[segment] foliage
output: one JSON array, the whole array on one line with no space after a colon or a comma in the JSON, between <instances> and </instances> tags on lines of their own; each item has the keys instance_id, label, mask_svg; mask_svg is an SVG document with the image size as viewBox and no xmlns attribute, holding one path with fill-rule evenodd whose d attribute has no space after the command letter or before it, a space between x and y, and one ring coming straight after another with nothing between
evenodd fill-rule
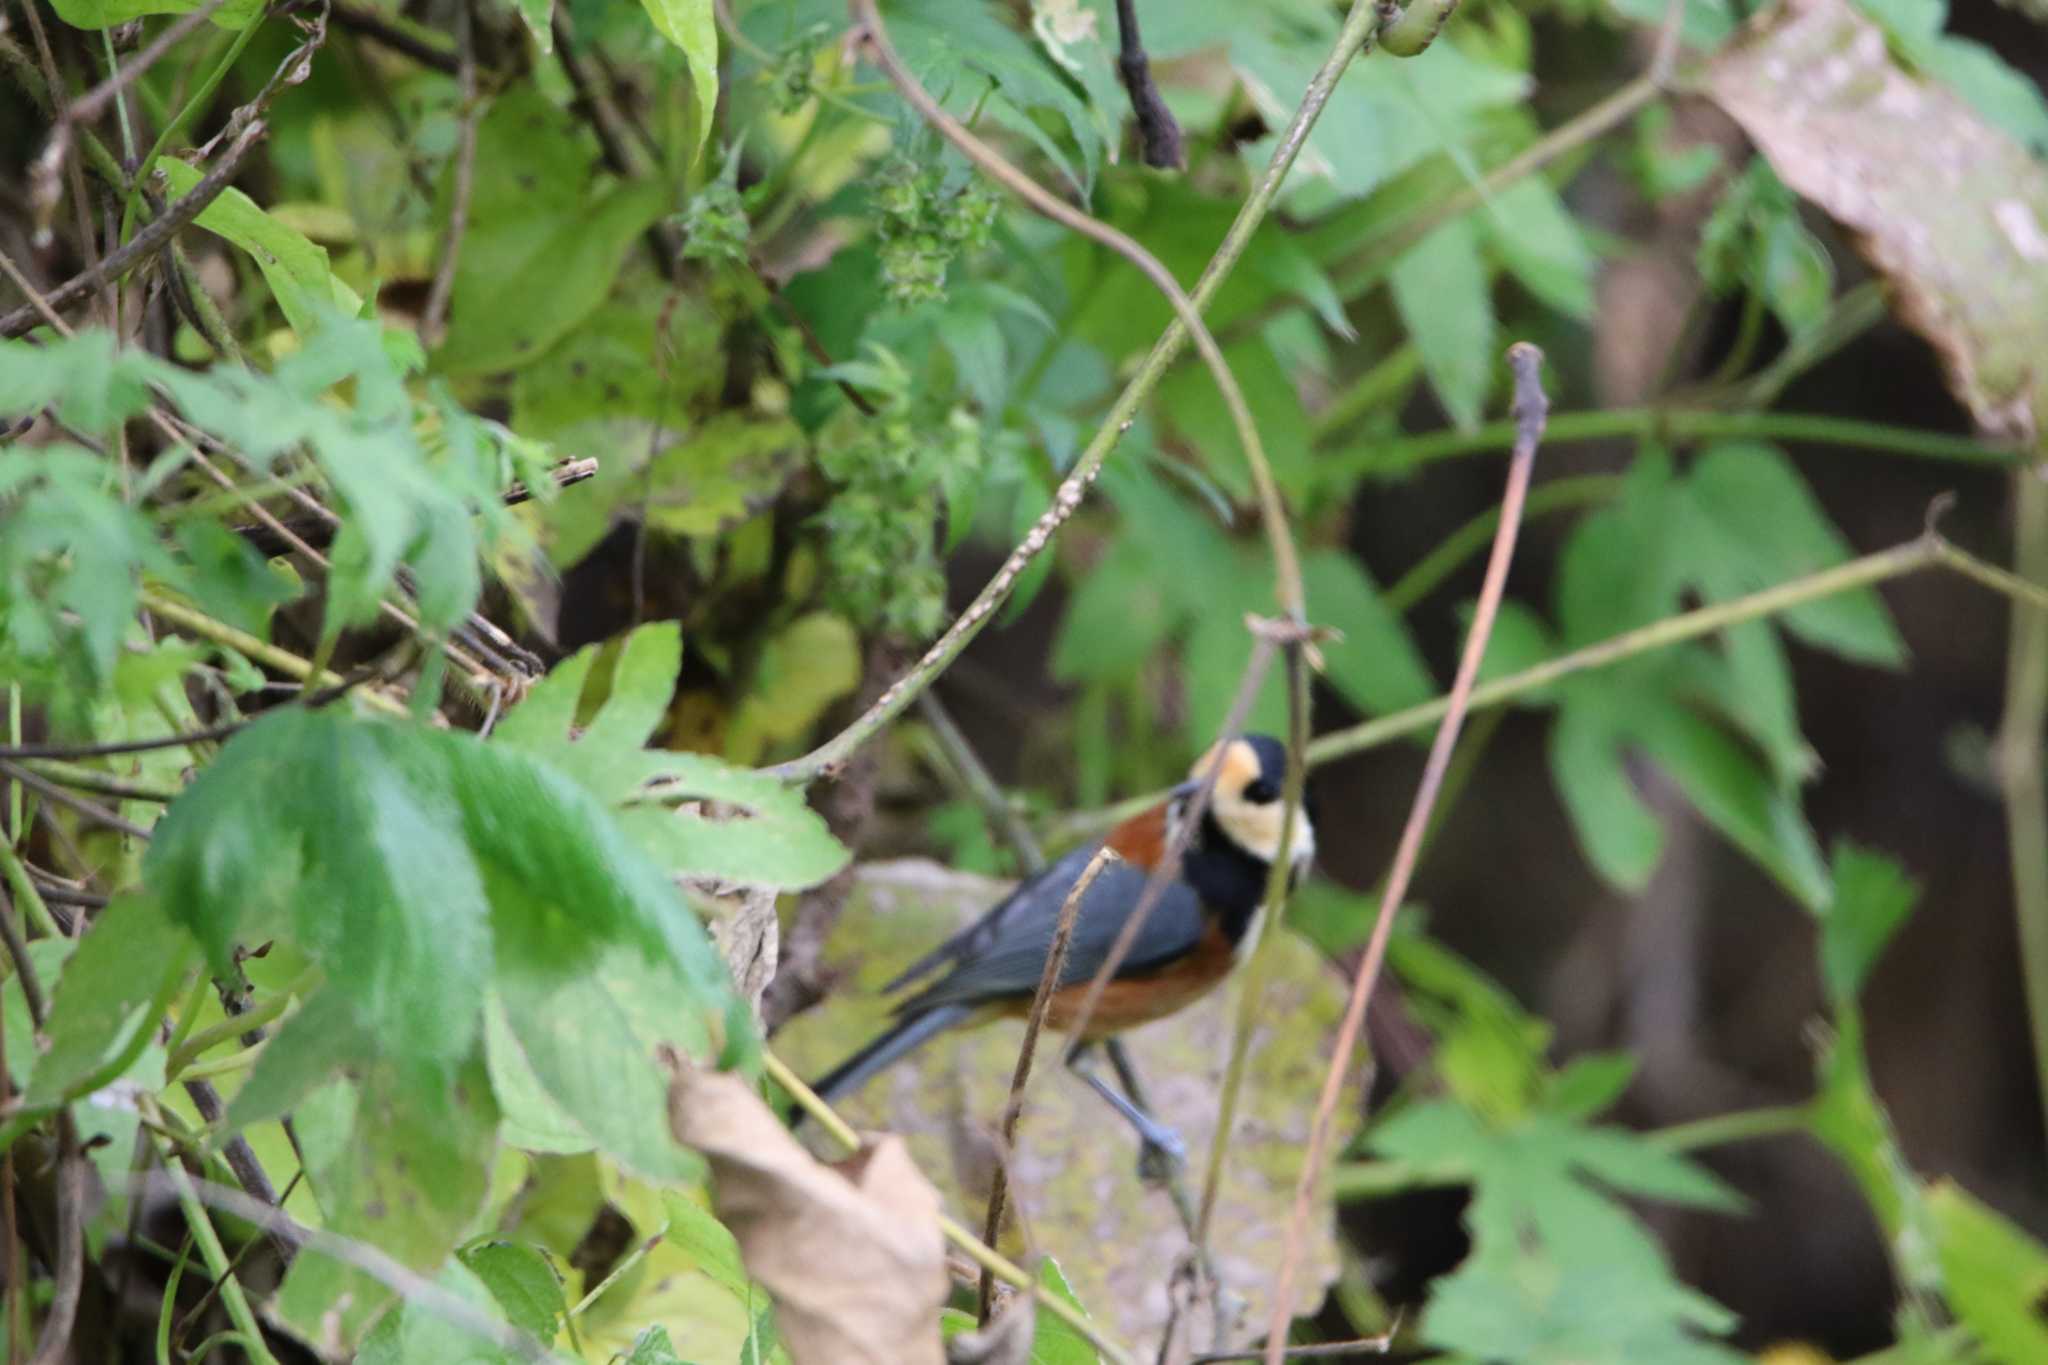
<instances>
[{"instance_id":1,"label":"foliage","mask_svg":"<svg viewBox=\"0 0 2048 1365\"><path fill-rule=\"evenodd\" d=\"M840 0L524 0L454 11L382 1L336 9L169 0L55 0L30 45L1 31L5 333L0 343L0 685L5 685L3 1062L13 1090L0 1122L42 1276L73 1241L101 1268L143 1246L133 1174L176 1158L328 1235L293 1258L258 1320L233 1292L203 1330L298 1336L326 1355L394 1365L556 1352L598 1362L790 1361L774 1311L669 1119L669 1054L754 1075L761 1030L707 925L730 895L808 897L854 857L787 768L952 622L963 589L1026 536L1132 376L1147 386L1071 524L1023 567L993 620L1029 612L1059 704L997 675L1034 812L1097 804L1175 781L1224 720L1276 582L1234 426L1205 367L1140 368L1172 311L1120 253L1034 217L920 118L849 37ZM1656 773L1731 850L1813 915L1824 1021L1811 1099L1793 1118L1850 1173L1882 1232L1900 1293L1897 1359L2037 1361L2048 1249L1980 1194L1914 1172L1876 1088L1861 992L1919 893L1898 863L1848 843L1826 854L1806 797L1821 770L1795 665L1809 651L1856 669L1905 669L1902 634L1867 583L1672 645L1660 628L1847 565L1855 553L1800 468L1778 394L1871 322L1831 216L1853 230L1981 426L2030 437L2048 414L2036 365L2048 102L1994 49L1951 32L1945 0L1800 0L1741 30L1720 0L1678 13L1697 87L1755 137L1751 158L1680 144L1668 92L1643 87L1632 118L1557 126L1552 88L1610 82L1662 0L1469 5L1413 56L1371 51L1341 76L1240 257L1215 256L1344 22L1321 0L1139 2L1150 60L1192 150L1186 173L1155 173L1130 154L1116 9L1104 0L890 0L888 40L943 108L1056 195L1137 240L1185 285L1224 269L1206 316L1263 437L1321 642L1321 716L1394 718L1442 691L1476 540L1451 534L1400 584L1359 514L1376 498L1432 499L1431 459L1489 447L1507 337L1541 338L1583 407L1600 270L1635 250L1574 178L1612 151L1611 195L1700 212L1692 281L1733 333L1595 491L1566 500L1548 597L1520 570L1481 675L1538 718L1553 789L1592 873L1632 894L1665 865L1668 830L1642 779ZM1740 1216L1742 1201L1673 1140L1607 1123L1635 1069L1621 1053L1553 1062L1549 1026L1412 924L1390 955L1433 1045L1428 1066L1369 1127L1336 1183L1356 1198L1427 1185L1467 1186L1469 1249L1406 1329L1418 1346L1464 1360L1698 1362L1735 1359L1735 1316L1681 1280L1634 1200ZM965 789L865 842L912 842L994 865L1002 825ZM1038 1286L1117 1337L1128 1307L1090 1289L1117 1246L1059 1245ZM1325 887L1303 895L1290 922L1333 953L1365 939L1371 905ZM7 1300L90 1358L118 1358L132 1323L65 1323L41 1281ZM1044 1313L1029 1358L1050 1365L1098 1359L1086 1336ZM170 1359L205 1336L155 1264ZM106 1196L60 1201L52 1172L82 1152ZM1838 51L1859 73L1816 96L1786 86ZM1535 688L1523 671L1593 647L1610 656ZM1275 669L1247 723L1281 732L1286 685ZM885 817L918 785L907 762L882 766ZM250 159L227 177L221 151L260 120ZM119 70L121 98L54 115ZM1857 440L1925 454L1925 441L1859 426ZM1748 433L1685 439L1687 412ZM259 1234L220 1211L219 1234L243 1251Z\"/></svg>"}]
</instances>

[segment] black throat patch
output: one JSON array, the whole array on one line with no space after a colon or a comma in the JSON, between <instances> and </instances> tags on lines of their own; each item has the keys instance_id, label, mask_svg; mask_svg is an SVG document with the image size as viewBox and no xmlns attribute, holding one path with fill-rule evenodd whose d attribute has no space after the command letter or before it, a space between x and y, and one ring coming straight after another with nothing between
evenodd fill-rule
<instances>
[{"instance_id":1,"label":"black throat patch","mask_svg":"<svg viewBox=\"0 0 2048 1365\"><path fill-rule=\"evenodd\" d=\"M1234 945L1242 939L1265 895L1269 864L1249 853L1226 835L1210 812L1205 812L1199 834L1184 855L1183 874L1209 911L1218 916L1228 940Z\"/></svg>"}]
</instances>

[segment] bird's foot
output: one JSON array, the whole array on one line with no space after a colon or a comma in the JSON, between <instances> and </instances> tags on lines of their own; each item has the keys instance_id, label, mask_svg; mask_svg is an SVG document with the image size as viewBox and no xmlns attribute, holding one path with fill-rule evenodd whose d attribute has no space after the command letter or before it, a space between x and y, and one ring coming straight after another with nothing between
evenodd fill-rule
<instances>
[{"instance_id":1,"label":"bird's foot","mask_svg":"<svg viewBox=\"0 0 2048 1365\"><path fill-rule=\"evenodd\" d=\"M1166 1184L1186 1168L1186 1148L1179 1136L1170 1128L1155 1126L1142 1137L1137 1166L1138 1177L1143 1184L1154 1186Z\"/></svg>"}]
</instances>

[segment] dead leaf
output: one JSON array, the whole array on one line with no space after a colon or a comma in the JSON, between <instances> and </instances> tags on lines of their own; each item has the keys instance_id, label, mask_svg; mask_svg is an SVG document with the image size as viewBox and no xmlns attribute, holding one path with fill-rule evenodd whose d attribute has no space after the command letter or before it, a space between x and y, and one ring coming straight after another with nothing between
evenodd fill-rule
<instances>
[{"instance_id":1,"label":"dead leaf","mask_svg":"<svg viewBox=\"0 0 2048 1365\"><path fill-rule=\"evenodd\" d=\"M1987 432L2027 441L2048 426L2048 392L2043 357L2048 355L2048 174L2016 141L1984 122L1948 88L1907 74L1892 58L1882 29L1843 0L1789 0L1764 14L1707 65L1704 89L1751 137L1784 182L1861 236L1862 250L1893 283L1904 319L1926 337L1940 355L1953 390Z\"/></svg>"},{"instance_id":2,"label":"dead leaf","mask_svg":"<svg viewBox=\"0 0 2048 1365\"><path fill-rule=\"evenodd\" d=\"M748 1273L766 1287L776 1302L778 1327L796 1365L944 1365L938 1313L949 1293L937 1192L915 1166L901 1140L888 1136L833 1166L813 1159L745 1082L732 1074L704 1070L671 1053L670 1123L677 1140L702 1152L711 1165L714 1211L738 1241Z\"/></svg>"},{"instance_id":3,"label":"dead leaf","mask_svg":"<svg viewBox=\"0 0 2048 1365\"><path fill-rule=\"evenodd\" d=\"M1100 1099L1058 1065L1058 1051L1041 1045L1010 1174L1012 1199L1030 1233L1028 1244L1012 1224L1002 1245L1016 1253L1047 1252L1058 1258L1078 1301L1143 1360L1153 1357L1172 1307L1169 1282L1188 1240L1167 1196L1137 1183L1135 1139ZM1230 1302L1269 1305L1314 1102L1345 1001L1344 983L1312 947L1290 934L1271 946L1277 957L1227 1163L1212 1231L1212 1256ZM932 945L1001 898L1007 885L919 859L858 864L850 897L824 946L825 970L848 974L823 1004L793 1019L776 1035L778 1054L806 1076L820 1075L886 1024L890 1003L878 986ZM853 1125L901 1132L922 1167L978 1225L993 1164L988 1136L1005 1103L1023 1025L1004 1020L981 1030L945 1035L835 1105ZM1206 1161L1240 985L1237 979L1182 1013L1123 1035L1158 1110L1187 1143L1195 1181ZM1319 1189L1294 1312L1313 1314L1339 1270L1332 1206ZM1359 1100L1354 1074L1340 1105L1340 1151ZM1263 1323L1245 1322L1236 1339L1247 1340Z\"/></svg>"},{"instance_id":4,"label":"dead leaf","mask_svg":"<svg viewBox=\"0 0 2048 1365\"><path fill-rule=\"evenodd\" d=\"M732 888L695 888L711 912L710 931L738 990L759 1025L761 996L776 973L780 947L780 928L776 910L777 895L773 888L748 886Z\"/></svg>"}]
</instances>

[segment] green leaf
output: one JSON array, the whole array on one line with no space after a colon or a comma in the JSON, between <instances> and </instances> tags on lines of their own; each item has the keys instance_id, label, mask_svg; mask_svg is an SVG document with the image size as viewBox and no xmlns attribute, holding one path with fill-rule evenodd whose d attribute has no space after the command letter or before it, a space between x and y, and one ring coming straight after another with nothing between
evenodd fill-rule
<instances>
[{"instance_id":1,"label":"green leaf","mask_svg":"<svg viewBox=\"0 0 2048 1365\"><path fill-rule=\"evenodd\" d=\"M513 0L514 7L524 22L536 45L543 54L553 53L552 19L554 0Z\"/></svg>"},{"instance_id":2,"label":"green leaf","mask_svg":"<svg viewBox=\"0 0 2048 1365\"><path fill-rule=\"evenodd\" d=\"M1143 546L1121 537L1110 544L1100 561L1079 579L1067 599L1053 649L1050 670L1054 680L1064 683L1096 681L1122 682L1136 678L1141 667L1163 643L1181 615L1167 602L1167 589L1154 575L1152 561Z\"/></svg>"},{"instance_id":3,"label":"green leaf","mask_svg":"<svg viewBox=\"0 0 2048 1365\"><path fill-rule=\"evenodd\" d=\"M1895 861L1842 841L1834 849L1833 894L1820 911L1822 939L1820 947L1822 974L1831 1000L1854 1003L1868 972L1912 910L1920 888L1907 877Z\"/></svg>"},{"instance_id":4,"label":"green leaf","mask_svg":"<svg viewBox=\"0 0 2048 1365\"><path fill-rule=\"evenodd\" d=\"M1751 442L1728 442L1715 445L1697 458L1686 480L1682 551L1690 576L1713 601L1724 601L1845 563L1852 553L1787 458L1774 446ZM1860 589L1796 607L1778 617L1788 631L1808 643L1860 662L1896 667L1905 663L1905 648L1874 590Z\"/></svg>"},{"instance_id":5,"label":"green leaf","mask_svg":"<svg viewBox=\"0 0 2048 1365\"><path fill-rule=\"evenodd\" d=\"M580 738L569 739L568 726L596 655L592 645L558 666L499 727L492 743L537 755L565 772L602 801L622 803L620 825L658 864L676 874L790 888L814 885L836 873L850 857L799 792L766 775L736 768L706 755L652 751L640 747L667 702L680 657L680 635L674 622L640 627L628 640L613 694L628 699L628 709L613 718L609 702L590 718ZM702 805L705 801L736 810L713 817Z\"/></svg>"},{"instance_id":6,"label":"green leaf","mask_svg":"<svg viewBox=\"0 0 2048 1365\"><path fill-rule=\"evenodd\" d=\"M1664 839L1662 823L1638 794L1623 761L1624 735L1598 705L1588 703L1565 706L1549 733L1548 754L1551 774L1588 858L1603 877L1621 888L1639 891L1646 885L1661 856Z\"/></svg>"},{"instance_id":7,"label":"green leaf","mask_svg":"<svg viewBox=\"0 0 2048 1365\"><path fill-rule=\"evenodd\" d=\"M1389 276L1392 296L1403 325L1416 346L1436 395L1457 426L1467 430L1477 425L1496 370L1496 326L1486 268L1478 250L1476 231L1468 217L1443 225L1396 261Z\"/></svg>"},{"instance_id":8,"label":"green leaf","mask_svg":"<svg viewBox=\"0 0 2048 1365\"><path fill-rule=\"evenodd\" d=\"M435 370L454 377L517 368L541 355L600 306L618 274L629 247L666 207L666 192L660 184L641 182L618 186L593 180L594 153L581 126L528 84L497 97L478 127L476 169L469 219L453 288L448 335L434 357Z\"/></svg>"},{"instance_id":9,"label":"green leaf","mask_svg":"<svg viewBox=\"0 0 2048 1365\"><path fill-rule=\"evenodd\" d=\"M750 670L746 690L732 716L726 735L727 754L736 761L749 761L766 749L806 737L832 703L852 693L860 682L862 663L860 642L852 626L842 617L824 612L806 613L765 638Z\"/></svg>"},{"instance_id":10,"label":"green leaf","mask_svg":"<svg viewBox=\"0 0 2048 1365\"><path fill-rule=\"evenodd\" d=\"M76 28L91 30L109 29L145 16L161 14L187 14L201 7L197 0L53 0L52 9L68 24ZM247 27L265 10L263 0L230 0L211 16L211 22L222 29L238 31Z\"/></svg>"},{"instance_id":11,"label":"green leaf","mask_svg":"<svg viewBox=\"0 0 2048 1365\"><path fill-rule=\"evenodd\" d=\"M1620 1098L1637 1070L1639 1058L1627 1052L1588 1053L1575 1059L1546 1079L1541 1104L1547 1111L1569 1119L1586 1119L1604 1111Z\"/></svg>"},{"instance_id":12,"label":"green leaf","mask_svg":"<svg viewBox=\"0 0 2048 1365\"><path fill-rule=\"evenodd\" d=\"M355 1358L355 1365L512 1365L512 1357L489 1342L475 1336L440 1313L429 1303L398 1304L385 1314L365 1340ZM492 1289L460 1259L446 1265L434 1279L438 1287L494 1318Z\"/></svg>"},{"instance_id":13,"label":"green leaf","mask_svg":"<svg viewBox=\"0 0 2048 1365\"><path fill-rule=\"evenodd\" d=\"M294 1117L311 1182L328 1231L369 1242L416 1272L433 1272L472 1225L487 1192L498 1114L480 1056L450 1070L384 1062L363 1067L358 1081L334 1081L299 1105ZM308 1248L294 1262L278 1294L277 1307L284 1319L317 1341L336 1331L346 1343L356 1341L395 1292L360 1270Z\"/></svg>"},{"instance_id":14,"label":"green leaf","mask_svg":"<svg viewBox=\"0 0 2048 1365\"><path fill-rule=\"evenodd\" d=\"M1639 455L1628 472L1621 496L1582 519L1561 554L1556 588L1558 625L1563 646L1574 649L1643 626L1675 613L1687 574L1673 530L1682 514L1669 456L1653 449Z\"/></svg>"},{"instance_id":15,"label":"green leaf","mask_svg":"<svg viewBox=\"0 0 2048 1365\"><path fill-rule=\"evenodd\" d=\"M1341 630L1342 638L1321 645L1330 682L1352 703L1368 713L1383 713L1430 700L1438 690L1404 622L1384 604L1375 585L1354 556L1338 550L1318 550L1306 555L1301 566L1311 621Z\"/></svg>"},{"instance_id":16,"label":"green leaf","mask_svg":"<svg viewBox=\"0 0 2048 1365\"><path fill-rule=\"evenodd\" d=\"M35 1039L36 1029L29 1012L18 972L11 970L0 985L0 1010L4 1010L7 1074L17 1088L25 1086L39 1061ZM27 944L31 964L47 1000L52 989L61 989L61 974L77 943L60 937L33 940Z\"/></svg>"},{"instance_id":17,"label":"green leaf","mask_svg":"<svg viewBox=\"0 0 2048 1365\"><path fill-rule=\"evenodd\" d=\"M710 536L730 529L769 504L802 462L806 445L795 423L787 419L758 420L741 412L720 413L654 458L640 475L648 524L679 535Z\"/></svg>"},{"instance_id":18,"label":"green leaf","mask_svg":"<svg viewBox=\"0 0 2048 1365\"><path fill-rule=\"evenodd\" d=\"M361 312L362 299L332 273L327 252L298 231L276 220L243 192L229 186L197 215L195 222L239 247L255 260L291 327L304 338L317 330L326 314L336 311L351 317ZM192 192L202 178L200 170L184 162L166 156L156 163L177 199Z\"/></svg>"},{"instance_id":19,"label":"green leaf","mask_svg":"<svg viewBox=\"0 0 2048 1365\"><path fill-rule=\"evenodd\" d=\"M687 1365L676 1354L666 1327L656 1325L647 1328L634 1340L630 1354L623 1365Z\"/></svg>"},{"instance_id":20,"label":"green leaf","mask_svg":"<svg viewBox=\"0 0 2048 1365\"><path fill-rule=\"evenodd\" d=\"M1098 1365L1100 1357L1094 1346L1071 1326L1049 1312L1041 1311L1037 1318L1030 1360L1033 1365ZM1086 1316L1086 1311L1080 1303L1056 1259L1049 1255L1042 1259L1037 1276L1042 1294L1058 1299Z\"/></svg>"},{"instance_id":21,"label":"green leaf","mask_svg":"<svg viewBox=\"0 0 2048 1365\"><path fill-rule=\"evenodd\" d=\"M547 1257L532 1245L504 1240L494 1240L464 1248L458 1259L481 1281L511 1324L546 1344L553 1344L568 1308L561 1277Z\"/></svg>"},{"instance_id":22,"label":"green leaf","mask_svg":"<svg viewBox=\"0 0 2048 1365\"><path fill-rule=\"evenodd\" d=\"M609 945L629 946L678 973L680 1016L737 1008L722 964L671 882L637 851L586 792L530 758L468 736L283 708L238 734L160 821L143 873L173 919L193 932L217 964L225 965L237 944L279 938L296 945L327 972L315 1001L331 993L337 1003L330 1027L351 1026L408 1065L449 1067L468 1055L478 1035L484 992L494 970L579 978Z\"/></svg>"},{"instance_id":23,"label":"green leaf","mask_svg":"<svg viewBox=\"0 0 2048 1365\"><path fill-rule=\"evenodd\" d=\"M1492 198L1477 215L1492 251L1523 286L1547 305L1578 321L1590 321L1594 311L1593 278L1597 260L1576 220L1572 218L1555 189L1539 176L1528 176Z\"/></svg>"},{"instance_id":24,"label":"green leaf","mask_svg":"<svg viewBox=\"0 0 2048 1365\"><path fill-rule=\"evenodd\" d=\"M1481 684L1512 676L1554 658L1559 651L1554 635L1538 613L1514 599L1501 600L1476 679ZM1513 704L1526 707L1552 704L1559 691L1554 684L1521 692ZM1477 602L1460 603L1457 614L1462 632L1469 632Z\"/></svg>"},{"instance_id":25,"label":"green leaf","mask_svg":"<svg viewBox=\"0 0 2048 1365\"><path fill-rule=\"evenodd\" d=\"M1938 1252L1949 1306L1996 1360L2011 1365L2048 1359L2048 1318L2043 1315L2043 1301L2048 1298L2048 1249L2019 1227L1973 1197L1952 1181L1942 1180L1929 1189L1926 1202L1938 1240Z\"/></svg>"},{"instance_id":26,"label":"green leaf","mask_svg":"<svg viewBox=\"0 0 2048 1365\"><path fill-rule=\"evenodd\" d=\"M169 920L155 901L139 894L118 897L96 919L71 956L53 992L47 979L43 983L50 1002L45 1028L48 1046L36 1062L25 1099L32 1105L58 1102L73 1094L80 1083L129 1052L151 1034L169 994L184 977L194 957L189 937Z\"/></svg>"},{"instance_id":27,"label":"green leaf","mask_svg":"<svg viewBox=\"0 0 2048 1365\"><path fill-rule=\"evenodd\" d=\"M718 35L713 0L643 0L644 6L656 29L682 52L688 64L696 105L694 156L700 151L713 125L718 97Z\"/></svg>"},{"instance_id":28,"label":"green leaf","mask_svg":"<svg viewBox=\"0 0 2048 1365\"><path fill-rule=\"evenodd\" d=\"M245 540L209 518L192 518L179 523L174 537L190 569L185 582L194 601L210 615L258 638L268 638L270 617L276 608L299 597L301 583L263 559Z\"/></svg>"}]
</instances>

